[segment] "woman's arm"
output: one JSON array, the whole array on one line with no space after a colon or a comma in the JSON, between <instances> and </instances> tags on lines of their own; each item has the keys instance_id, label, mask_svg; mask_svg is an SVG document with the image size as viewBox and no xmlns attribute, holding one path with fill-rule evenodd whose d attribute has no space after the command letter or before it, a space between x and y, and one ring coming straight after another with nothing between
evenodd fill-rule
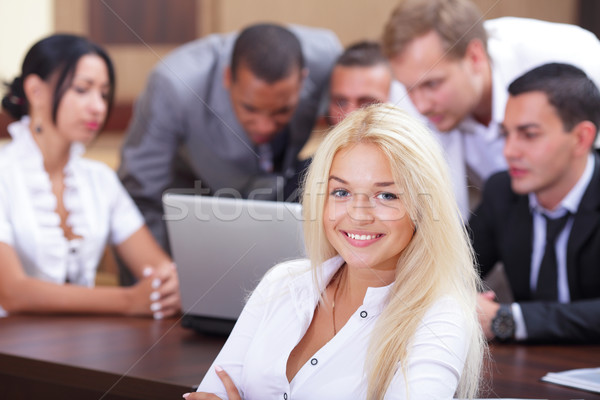
<instances>
[{"instance_id":1,"label":"woman's arm","mask_svg":"<svg viewBox=\"0 0 600 400\"><path fill-rule=\"evenodd\" d=\"M244 388L242 380L245 367L244 361L248 352L265 316L273 305L275 290L284 290L287 284L281 276L283 265L279 265L270 270L262 279L248 300L225 344L204 377L198 388L202 395L193 395L192 399L226 399L233 400L237 397L231 397L232 393L244 395ZM222 378L226 375L231 384L228 386ZM224 373L219 371L216 367L224 369Z\"/></svg>"},{"instance_id":2,"label":"woman's arm","mask_svg":"<svg viewBox=\"0 0 600 400\"><path fill-rule=\"evenodd\" d=\"M426 314L420 326L417 330L410 346L406 368L406 377L400 368L391 383L385 396L385 400L403 400L408 398L431 399L452 399L458 386L467 355L472 335L477 334L470 330L460 307L455 301L449 298L444 298L434 304Z\"/></svg>"},{"instance_id":3,"label":"woman's arm","mask_svg":"<svg viewBox=\"0 0 600 400\"><path fill-rule=\"evenodd\" d=\"M152 284L155 276L151 275L143 278L133 287L105 287L91 288L75 285L50 283L26 275L16 252L10 245L0 242L0 305L9 313L27 312L44 313L99 313L133 315L152 315L150 295L154 291Z\"/></svg>"},{"instance_id":4,"label":"woman's arm","mask_svg":"<svg viewBox=\"0 0 600 400\"><path fill-rule=\"evenodd\" d=\"M181 308L178 277L175 265L154 239L146 225L144 225L123 242L114 247L121 258L137 278L142 280L149 275L153 281L153 285L155 289L152 294L153 303L152 308L153 312L156 312L155 317L169 316L179 312Z\"/></svg>"},{"instance_id":5,"label":"woman's arm","mask_svg":"<svg viewBox=\"0 0 600 400\"><path fill-rule=\"evenodd\" d=\"M229 400L241 400L241 395L240 397L239 391L232 380L226 372L219 366L215 366L215 372L220 379L223 385L226 390L227 394ZM203 392L197 392L195 393L187 393L183 394L183 398L187 400L223 400L214 394Z\"/></svg>"}]
</instances>

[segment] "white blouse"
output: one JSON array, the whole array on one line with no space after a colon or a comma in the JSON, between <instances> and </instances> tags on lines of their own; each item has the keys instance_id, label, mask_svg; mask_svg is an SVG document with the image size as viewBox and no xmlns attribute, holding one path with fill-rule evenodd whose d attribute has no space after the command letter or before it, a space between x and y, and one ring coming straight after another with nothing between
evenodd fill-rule
<instances>
[{"instance_id":1,"label":"white blouse","mask_svg":"<svg viewBox=\"0 0 600 400\"><path fill-rule=\"evenodd\" d=\"M367 382L364 367L368 345L374 325L386 305L391 286L368 289L363 303L338 333L312 356L289 383L286 376L286 368L289 355L308 329L321 292L343 262L340 256L328 260L323 266L323 276L319 283L319 290L315 288L308 260L293 261L279 265L266 275L251 296L230 336L200 385L197 391L214 393L222 399L228 398L220 380L214 371L214 366L219 365L231 376L244 399L274 399L281 400L304 399L365 399ZM406 377L401 371L395 375L386 395L385 399L451 399L455 393L464 365L470 339L465 320L456 302L448 296L436 302L426 314L417 331L409 351Z\"/></svg>"},{"instance_id":2,"label":"white blouse","mask_svg":"<svg viewBox=\"0 0 600 400\"><path fill-rule=\"evenodd\" d=\"M65 168L65 187L63 201L68 214L67 224L72 227L73 233L82 239L67 240L60 226L60 217L56 212L57 202L48 175L43 166L43 157L29 130L29 118L25 117L19 121L10 124L8 128L13 140L0 150L0 242L6 243L14 248L27 275L46 281L57 283L69 282L90 287L94 285L97 267L107 244L119 244L139 229L144 223L142 216L113 171L103 163L81 158L85 146L75 142L71 147L69 160ZM5 311L0 307L0 316Z\"/></svg>"}]
</instances>

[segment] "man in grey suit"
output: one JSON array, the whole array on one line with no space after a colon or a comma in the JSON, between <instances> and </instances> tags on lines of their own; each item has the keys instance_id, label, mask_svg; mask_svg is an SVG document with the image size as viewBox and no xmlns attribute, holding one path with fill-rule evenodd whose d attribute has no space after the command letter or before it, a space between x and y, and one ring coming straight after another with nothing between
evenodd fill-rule
<instances>
[{"instance_id":1,"label":"man in grey suit","mask_svg":"<svg viewBox=\"0 0 600 400\"><path fill-rule=\"evenodd\" d=\"M196 193L274 200L288 200L295 187L294 177L298 167L297 156L311 133L323 95L326 91L331 68L342 47L333 32L321 29L293 26L286 28L272 24L260 24L248 27L238 34L215 34L181 46L166 58L153 70L145 90L137 101L132 119L123 145L119 176L143 214L155 237L165 249L169 249L161 202L163 191L173 188L187 188Z\"/></svg>"},{"instance_id":2,"label":"man in grey suit","mask_svg":"<svg viewBox=\"0 0 600 400\"><path fill-rule=\"evenodd\" d=\"M593 148L600 121L600 91L584 72L572 65L553 63L535 68L513 81L508 88L509 96L501 129L505 142L504 153L509 169L492 176L485 185L482 203L469 221L475 253L483 276L498 262L502 262L515 299L514 304L497 304L490 293L480 294L480 321L488 338L542 342L600 342L600 159Z\"/></svg>"}]
</instances>

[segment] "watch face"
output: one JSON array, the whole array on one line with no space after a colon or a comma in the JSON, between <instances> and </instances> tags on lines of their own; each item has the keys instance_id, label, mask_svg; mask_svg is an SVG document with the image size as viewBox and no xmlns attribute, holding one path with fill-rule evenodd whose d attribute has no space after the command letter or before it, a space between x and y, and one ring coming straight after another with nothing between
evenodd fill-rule
<instances>
[{"instance_id":1,"label":"watch face","mask_svg":"<svg viewBox=\"0 0 600 400\"><path fill-rule=\"evenodd\" d=\"M515 323L513 318L512 313L509 307L502 305L498 312L492 321L491 329L497 339L502 340L506 340L512 338L514 335L515 327Z\"/></svg>"}]
</instances>

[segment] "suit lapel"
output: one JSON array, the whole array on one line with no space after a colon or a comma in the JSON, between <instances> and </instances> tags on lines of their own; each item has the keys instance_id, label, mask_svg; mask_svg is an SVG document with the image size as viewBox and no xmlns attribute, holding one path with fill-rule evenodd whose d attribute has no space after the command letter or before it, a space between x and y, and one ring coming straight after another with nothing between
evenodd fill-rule
<instances>
[{"instance_id":1,"label":"suit lapel","mask_svg":"<svg viewBox=\"0 0 600 400\"><path fill-rule=\"evenodd\" d=\"M529 204L527 196L519 196L516 202L512 212L508 217L505 234L505 245L503 258L505 263L505 270L512 285L512 290L515 297L525 301L531 299L530 281L531 259L533 231L532 218L529 208Z\"/></svg>"},{"instance_id":2,"label":"suit lapel","mask_svg":"<svg viewBox=\"0 0 600 400\"><path fill-rule=\"evenodd\" d=\"M596 232L600 223L600 159L596 154L594 171L590 183L583 196L574 220L567 246L567 270L570 294L572 300L578 299L580 295L580 291L578 287L578 283L579 269L571 267L577 264L577 256L582 247L592 234Z\"/></svg>"}]
</instances>

